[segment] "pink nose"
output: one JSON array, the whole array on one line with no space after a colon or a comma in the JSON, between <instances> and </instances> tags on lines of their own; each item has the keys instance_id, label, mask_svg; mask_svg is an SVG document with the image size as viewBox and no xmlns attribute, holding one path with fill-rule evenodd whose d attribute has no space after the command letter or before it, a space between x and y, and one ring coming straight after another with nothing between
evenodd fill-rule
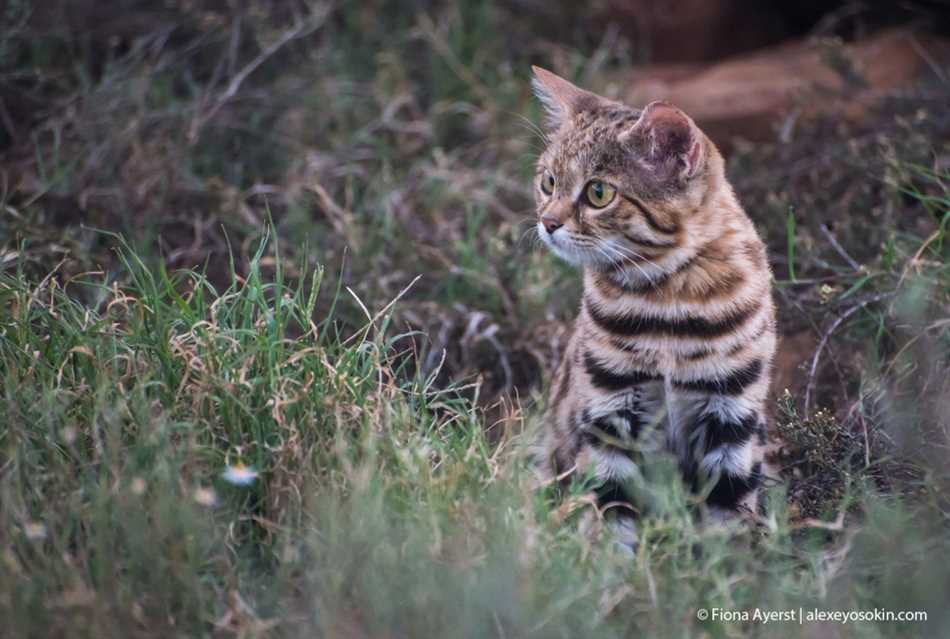
<instances>
[{"instance_id":1,"label":"pink nose","mask_svg":"<svg viewBox=\"0 0 950 639\"><path fill-rule=\"evenodd\" d=\"M541 217L541 221L548 234L553 234L557 229L562 227L563 225L556 217L545 215Z\"/></svg>"}]
</instances>

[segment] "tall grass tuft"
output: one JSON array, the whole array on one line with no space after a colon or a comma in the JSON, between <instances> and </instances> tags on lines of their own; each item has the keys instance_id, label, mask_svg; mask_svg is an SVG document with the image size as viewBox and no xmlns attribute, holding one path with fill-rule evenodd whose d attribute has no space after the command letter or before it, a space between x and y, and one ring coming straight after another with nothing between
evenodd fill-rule
<instances>
[{"instance_id":1,"label":"tall grass tuft","mask_svg":"<svg viewBox=\"0 0 950 639\"><path fill-rule=\"evenodd\" d=\"M702 631L723 637L760 629L755 622L696 618L699 609L911 609L929 612L912 630L947 628L945 572L934 559L950 550L939 498L906 500L884 496L869 480L846 484L842 504L860 504L866 518L860 527L836 525L833 518L791 522L781 485L773 489L760 524L733 530L703 527L670 459L658 454L646 463L648 508L641 522L642 541L634 558L614 549L582 484L561 500L538 486L524 459L536 418L513 408L502 431L490 437L481 413L470 401L405 367L399 347L413 336L391 334L392 303L367 309L364 326L348 333L316 304L323 271L318 269L288 285L278 267L271 278L262 275L263 242L244 277L233 272L229 286L217 291L200 272L152 270L119 239L122 286L94 273L65 280L52 273L36 282L19 269L0 273L0 373L4 394L0 496L0 612L10 636L470 636L680 636ZM908 625L858 623L837 628L841 636L903 636ZM80 287L98 301L94 306L79 305L71 294ZM784 636L809 636L809 626L787 625Z\"/></svg>"}]
</instances>

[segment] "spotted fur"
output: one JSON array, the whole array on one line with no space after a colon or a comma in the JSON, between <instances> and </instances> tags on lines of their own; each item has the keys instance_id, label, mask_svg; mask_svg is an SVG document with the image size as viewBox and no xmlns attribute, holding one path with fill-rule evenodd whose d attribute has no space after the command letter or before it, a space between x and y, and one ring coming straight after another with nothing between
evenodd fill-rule
<instances>
[{"instance_id":1,"label":"spotted fur","mask_svg":"<svg viewBox=\"0 0 950 639\"><path fill-rule=\"evenodd\" d=\"M765 426L764 409L776 339L770 272L764 246L725 178L723 156L688 116L671 105L657 101L640 110L589 93L542 69L535 69L535 88L547 109L551 128L547 146L538 161L538 234L556 254L584 269L584 294L574 330L551 389L544 442L546 467L554 475L569 476L573 472L593 473L600 485L600 503L605 509L628 500L626 485L638 473L637 452L647 431L661 431L664 446L675 454L687 484L705 495L709 510L721 517L753 505L762 470L762 446ZM598 210L584 194L593 179L611 186L617 192L610 203ZM551 194L539 182L553 176ZM629 538L632 522L624 522L620 527Z\"/></svg>"}]
</instances>

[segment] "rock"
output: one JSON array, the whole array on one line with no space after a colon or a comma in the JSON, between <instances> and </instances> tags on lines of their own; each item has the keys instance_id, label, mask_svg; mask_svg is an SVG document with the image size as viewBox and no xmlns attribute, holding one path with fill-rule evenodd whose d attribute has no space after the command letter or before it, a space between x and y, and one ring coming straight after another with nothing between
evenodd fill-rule
<instances>
[{"instance_id":1,"label":"rock","mask_svg":"<svg viewBox=\"0 0 950 639\"><path fill-rule=\"evenodd\" d=\"M612 75L610 91L631 104L641 105L657 99L667 100L689 113L716 143L728 146L735 137L760 140L770 138L787 118L808 117L823 114L839 114L851 120L859 120L869 107L886 94L910 83L928 70L939 73L939 61L950 59L950 47L947 40L903 29L890 29L851 44L826 39L793 41L711 64L662 64Z\"/></svg>"},{"instance_id":2,"label":"rock","mask_svg":"<svg viewBox=\"0 0 950 639\"><path fill-rule=\"evenodd\" d=\"M609 16L611 23L620 25L621 30L650 60L658 62L694 62L717 59L769 45L795 34L788 16L789 9L781 4L765 3L755 0L667 0L661 3L654 0L608 0L604 14ZM801 4L814 4L813 0L809 0Z\"/></svg>"}]
</instances>

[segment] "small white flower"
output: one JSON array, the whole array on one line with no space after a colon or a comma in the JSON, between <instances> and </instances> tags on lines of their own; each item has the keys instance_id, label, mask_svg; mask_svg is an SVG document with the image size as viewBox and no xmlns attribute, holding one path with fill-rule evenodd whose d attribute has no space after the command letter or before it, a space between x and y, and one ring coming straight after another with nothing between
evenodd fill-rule
<instances>
[{"instance_id":1,"label":"small white flower","mask_svg":"<svg viewBox=\"0 0 950 639\"><path fill-rule=\"evenodd\" d=\"M140 477L135 477L132 481L130 486L131 492L135 495L140 496L144 494L146 490L147 485L144 479Z\"/></svg>"},{"instance_id":2,"label":"small white flower","mask_svg":"<svg viewBox=\"0 0 950 639\"><path fill-rule=\"evenodd\" d=\"M297 562L300 558L301 553L297 547L294 544L288 543L283 548L281 554L281 561L288 564Z\"/></svg>"},{"instance_id":3,"label":"small white flower","mask_svg":"<svg viewBox=\"0 0 950 639\"><path fill-rule=\"evenodd\" d=\"M213 507L217 505L217 496L214 490L210 488L199 487L194 490L193 497L195 502L202 506L209 507Z\"/></svg>"},{"instance_id":4,"label":"small white flower","mask_svg":"<svg viewBox=\"0 0 950 639\"><path fill-rule=\"evenodd\" d=\"M258 476L259 473L251 466L246 466L240 462L234 465L229 465L222 474L222 478L226 481L234 485L245 486L252 484Z\"/></svg>"},{"instance_id":5,"label":"small white flower","mask_svg":"<svg viewBox=\"0 0 950 639\"><path fill-rule=\"evenodd\" d=\"M28 521L23 524L23 531L29 541L39 541L47 539L47 529L45 525L39 522Z\"/></svg>"},{"instance_id":6,"label":"small white flower","mask_svg":"<svg viewBox=\"0 0 950 639\"><path fill-rule=\"evenodd\" d=\"M76 429L70 426L68 426L61 429L60 433L63 440L67 445L73 444L76 439L77 434Z\"/></svg>"}]
</instances>

